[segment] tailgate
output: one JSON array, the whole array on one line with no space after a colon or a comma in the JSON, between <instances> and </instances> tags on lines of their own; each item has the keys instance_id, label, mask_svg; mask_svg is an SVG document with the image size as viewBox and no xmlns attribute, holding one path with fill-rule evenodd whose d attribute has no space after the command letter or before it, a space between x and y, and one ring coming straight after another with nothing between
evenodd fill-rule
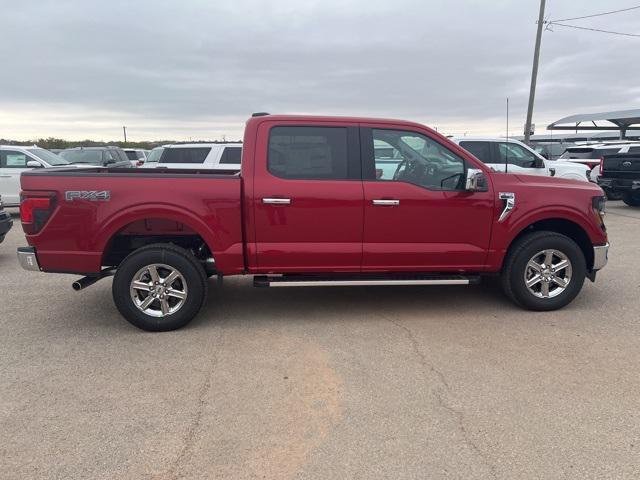
<instances>
[{"instance_id":1,"label":"tailgate","mask_svg":"<svg viewBox=\"0 0 640 480\"><path fill-rule=\"evenodd\" d=\"M640 156L633 154L617 154L603 157L602 168L602 176L606 177L629 178L640 178Z\"/></svg>"}]
</instances>

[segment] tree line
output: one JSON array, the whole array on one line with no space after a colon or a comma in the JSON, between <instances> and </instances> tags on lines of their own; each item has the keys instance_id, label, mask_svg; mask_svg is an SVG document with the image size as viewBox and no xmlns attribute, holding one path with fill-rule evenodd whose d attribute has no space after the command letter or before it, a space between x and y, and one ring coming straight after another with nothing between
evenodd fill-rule
<instances>
[{"instance_id":1,"label":"tree line","mask_svg":"<svg viewBox=\"0 0 640 480\"><path fill-rule=\"evenodd\" d=\"M183 142L178 142L174 140L140 141L142 142L106 141L96 141L87 139L80 141L74 141L51 137L22 141L0 138L0 145L30 146L35 145L47 149L63 149L76 147L107 146L117 146L123 148L130 148L151 149L155 147L168 144L185 143L241 143L241 141L236 141L202 140Z\"/></svg>"}]
</instances>

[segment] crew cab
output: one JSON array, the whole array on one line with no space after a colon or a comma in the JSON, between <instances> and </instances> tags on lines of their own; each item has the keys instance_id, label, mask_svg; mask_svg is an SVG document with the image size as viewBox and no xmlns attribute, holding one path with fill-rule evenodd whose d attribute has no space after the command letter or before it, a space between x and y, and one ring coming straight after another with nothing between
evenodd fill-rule
<instances>
[{"instance_id":1,"label":"crew cab","mask_svg":"<svg viewBox=\"0 0 640 480\"><path fill-rule=\"evenodd\" d=\"M599 170L598 183L608 195L611 194L620 197L627 205L635 207L640 207L640 154L634 153L628 153L624 154L617 154L607 155L602 158Z\"/></svg>"},{"instance_id":2,"label":"crew cab","mask_svg":"<svg viewBox=\"0 0 640 480\"><path fill-rule=\"evenodd\" d=\"M479 137L454 137L450 139L474 155L493 170L529 175L555 176L561 178L589 181L590 169L583 165L567 162L547 159L533 149L518 140L507 138Z\"/></svg>"},{"instance_id":3,"label":"crew cab","mask_svg":"<svg viewBox=\"0 0 640 480\"><path fill-rule=\"evenodd\" d=\"M363 118L296 116L259 114L246 122L240 171L168 169L93 169L25 172L22 177L21 223L29 246L17 249L21 265L28 270L84 275L72 285L78 291L106 276L113 275L112 292L116 307L129 322L143 329L156 331L176 329L191 321L206 300L207 276L251 275L258 287L295 287L369 285L466 285L478 282L483 275L500 275L506 294L522 308L541 311L560 308L571 302L578 294L586 277L592 280L607 262L608 240L603 218L605 201L601 189L592 183L558 178L496 172L460 146L426 126L406 121ZM388 145L401 156L390 175L386 160Z\"/></svg>"}]
</instances>

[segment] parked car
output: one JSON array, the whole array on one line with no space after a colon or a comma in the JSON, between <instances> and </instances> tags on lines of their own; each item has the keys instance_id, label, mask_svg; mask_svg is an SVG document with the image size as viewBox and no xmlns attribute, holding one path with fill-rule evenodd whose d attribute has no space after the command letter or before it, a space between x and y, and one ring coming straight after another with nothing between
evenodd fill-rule
<instances>
[{"instance_id":1,"label":"parked car","mask_svg":"<svg viewBox=\"0 0 640 480\"><path fill-rule=\"evenodd\" d=\"M451 140L467 150L492 169L496 171L533 175L552 176L559 178L589 181L590 169L586 166L567 162L547 160L534 150L525 144L514 139L483 137L455 137Z\"/></svg>"},{"instance_id":2,"label":"parked car","mask_svg":"<svg viewBox=\"0 0 640 480\"><path fill-rule=\"evenodd\" d=\"M594 281L597 272L607 264L608 241L603 219L605 198L597 185L565 179L498 174L448 138L420 124L397 120L259 114L246 123L240 175L226 170L217 173L166 169L150 176L144 169L114 172L99 168L51 173L44 170L28 172L22 175L21 221L29 246L18 248L19 263L28 270L85 275L72 284L78 291L113 273L112 295L119 312L131 323L146 330L162 331L180 328L194 317L207 299L207 276L253 275L255 286L270 287L372 285L466 285L478 282L482 275L500 275L505 292L516 304L531 310L553 310L565 306L577 296L586 277ZM401 161L392 178L380 177L375 145L388 144L397 151Z\"/></svg>"},{"instance_id":3,"label":"parked car","mask_svg":"<svg viewBox=\"0 0 640 480\"><path fill-rule=\"evenodd\" d=\"M640 207L640 153L627 153L625 154L619 154L605 155L602 159L600 169L601 173L598 177L598 183L608 195L612 195L621 198L627 205L635 207Z\"/></svg>"},{"instance_id":4,"label":"parked car","mask_svg":"<svg viewBox=\"0 0 640 480\"><path fill-rule=\"evenodd\" d=\"M9 232L13 225L13 221L9 213L5 211L3 205L2 198L0 195L0 244L4 241L6 234Z\"/></svg>"},{"instance_id":5,"label":"parked car","mask_svg":"<svg viewBox=\"0 0 640 480\"><path fill-rule=\"evenodd\" d=\"M130 160L121 148L112 146L105 146L101 147L78 147L66 149L60 153L60 156L72 164L78 164L102 166L112 168L128 168L132 167Z\"/></svg>"},{"instance_id":6,"label":"parked car","mask_svg":"<svg viewBox=\"0 0 640 480\"><path fill-rule=\"evenodd\" d=\"M132 167L138 167L143 165L146 160L149 150L128 148L124 148L123 150L127 156L131 163Z\"/></svg>"},{"instance_id":7,"label":"parked car","mask_svg":"<svg viewBox=\"0 0 640 480\"><path fill-rule=\"evenodd\" d=\"M147 162L150 164L144 166L147 168L204 169L223 170L232 170L239 171L241 158L242 144L198 143L200 144L175 144L162 146L161 155L157 162Z\"/></svg>"},{"instance_id":8,"label":"parked car","mask_svg":"<svg viewBox=\"0 0 640 480\"><path fill-rule=\"evenodd\" d=\"M600 165L600 161L603 156L619 153L640 153L640 142L605 142L593 144L576 145L567 148L565 152L560 156L560 160L582 164L587 166L592 169Z\"/></svg>"},{"instance_id":9,"label":"parked car","mask_svg":"<svg viewBox=\"0 0 640 480\"><path fill-rule=\"evenodd\" d=\"M34 168L46 168L62 166L69 166L67 161L47 150L35 146L29 147L2 145L0 148L0 195L3 199L5 206L19 206L20 178L21 173Z\"/></svg>"},{"instance_id":10,"label":"parked car","mask_svg":"<svg viewBox=\"0 0 640 480\"><path fill-rule=\"evenodd\" d=\"M161 157L164 150L165 146L160 146L152 149L149 153L144 163L139 167L144 168L156 168L157 164Z\"/></svg>"}]
</instances>

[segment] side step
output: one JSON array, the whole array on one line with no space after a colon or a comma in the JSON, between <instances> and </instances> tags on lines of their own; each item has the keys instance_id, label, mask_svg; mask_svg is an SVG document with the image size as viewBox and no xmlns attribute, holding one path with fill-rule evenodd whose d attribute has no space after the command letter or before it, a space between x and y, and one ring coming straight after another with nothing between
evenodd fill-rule
<instances>
[{"instance_id":1,"label":"side step","mask_svg":"<svg viewBox=\"0 0 640 480\"><path fill-rule=\"evenodd\" d=\"M480 283L480 275L474 275L411 275L403 275L383 276L379 275L373 276L358 275L348 276L325 276L293 275L271 276L264 275L254 276L254 287L304 287L327 286L372 286L395 285L467 285Z\"/></svg>"}]
</instances>

